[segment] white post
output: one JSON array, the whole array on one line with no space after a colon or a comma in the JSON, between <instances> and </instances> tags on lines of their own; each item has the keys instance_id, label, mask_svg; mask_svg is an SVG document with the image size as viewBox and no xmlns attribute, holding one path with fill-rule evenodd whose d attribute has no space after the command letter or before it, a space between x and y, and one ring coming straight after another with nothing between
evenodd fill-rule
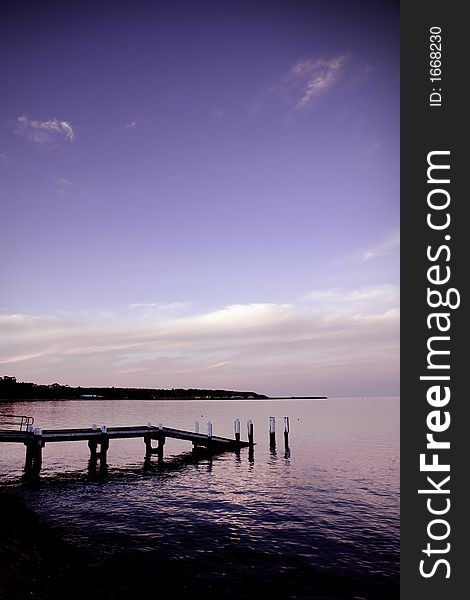
<instances>
[{"instance_id":1,"label":"white post","mask_svg":"<svg viewBox=\"0 0 470 600\"><path fill-rule=\"evenodd\" d=\"M238 443L240 440L240 420L237 418L234 422L235 438Z\"/></svg>"},{"instance_id":2,"label":"white post","mask_svg":"<svg viewBox=\"0 0 470 600\"><path fill-rule=\"evenodd\" d=\"M212 437L212 424L209 420L207 423L207 433L208 437Z\"/></svg>"},{"instance_id":3,"label":"white post","mask_svg":"<svg viewBox=\"0 0 470 600\"><path fill-rule=\"evenodd\" d=\"M270 446L271 448L275 448L276 444L275 429L275 417L269 417L270 420L269 425L269 434Z\"/></svg>"},{"instance_id":4,"label":"white post","mask_svg":"<svg viewBox=\"0 0 470 600\"><path fill-rule=\"evenodd\" d=\"M248 439L249 447L253 450L254 442L253 423L251 419L247 421Z\"/></svg>"},{"instance_id":5,"label":"white post","mask_svg":"<svg viewBox=\"0 0 470 600\"><path fill-rule=\"evenodd\" d=\"M200 432L200 426L199 421L196 420L195 423L195 432L198 433Z\"/></svg>"},{"instance_id":6,"label":"white post","mask_svg":"<svg viewBox=\"0 0 470 600\"><path fill-rule=\"evenodd\" d=\"M106 425L102 425L100 428L102 433L106 433L107 431L107 427Z\"/></svg>"},{"instance_id":7,"label":"white post","mask_svg":"<svg viewBox=\"0 0 470 600\"><path fill-rule=\"evenodd\" d=\"M287 452L289 449L289 417L284 417L284 434L285 448Z\"/></svg>"}]
</instances>

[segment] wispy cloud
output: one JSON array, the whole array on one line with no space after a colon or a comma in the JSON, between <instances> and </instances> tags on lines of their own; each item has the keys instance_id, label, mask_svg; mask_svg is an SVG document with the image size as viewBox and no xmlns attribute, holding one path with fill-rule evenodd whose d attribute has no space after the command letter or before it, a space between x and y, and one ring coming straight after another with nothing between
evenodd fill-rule
<instances>
[{"instance_id":1,"label":"wispy cloud","mask_svg":"<svg viewBox=\"0 0 470 600\"><path fill-rule=\"evenodd\" d=\"M59 195L63 198L69 197L71 193L72 190L75 186L73 182L65 178L59 178L57 181L57 188Z\"/></svg>"},{"instance_id":2,"label":"wispy cloud","mask_svg":"<svg viewBox=\"0 0 470 600\"><path fill-rule=\"evenodd\" d=\"M225 306L212 310L177 316L170 314L135 311L143 306L137 305L103 319L98 315L71 314L37 315L0 313L0 335L3 345L0 349L0 364L7 365L11 374L31 380L37 378L84 384L90 383L183 387L215 385L236 388L251 386L266 389L267 383L284 376L284 390L314 389L315 378L342 369L366 381L371 377L367 370L376 364L377 372L392 372L395 378L398 361L398 293L390 286L351 291L325 290L307 293L302 301L288 304L256 303ZM338 382L332 381L330 391Z\"/></svg>"},{"instance_id":3,"label":"wispy cloud","mask_svg":"<svg viewBox=\"0 0 470 600\"><path fill-rule=\"evenodd\" d=\"M399 232L395 232L384 240L375 246L368 249L363 252L362 257L362 261L367 261L375 258L397 254L399 253L400 243L400 237Z\"/></svg>"},{"instance_id":4,"label":"wispy cloud","mask_svg":"<svg viewBox=\"0 0 470 600\"><path fill-rule=\"evenodd\" d=\"M317 97L323 95L338 82L343 72L348 59L346 53L332 57L312 58L304 59L297 61L286 74L282 77L280 82L271 89L271 93L281 94L287 96L294 106L294 110L298 111L307 109L311 107Z\"/></svg>"},{"instance_id":5,"label":"wispy cloud","mask_svg":"<svg viewBox=\"0 0 470 600\"><path fill-rule=\"evenodd\" d=\"M135 128L137 126L137 122L134 120L128 121L125 125L126 128Z\"/></svg>"},{"instance_id":6,"label":"wispy cloud","mask_svg":"<svg viewBox=\"0 0 470 600\"><path fill-rule=\"evenodd\" d=\"M337 317L341 315L346 316L363 316L367 315L372 316L398 311L399 303L399 290L397 286L389 284L372 287L367 287L346 291L335 288L331 289L311 291L303 296L303 300L309 303L311 307L315 312L333 314Z\"/></svg>"},{"instance_id":7,"label":"wispy cloud","mask_svg":"<svg viewBox=\"0 0 470 600\"><path fill-rule=\"evenodd\" d=\"M55 118L44 121L30 120L27 116L23 115L18 117L15 132L19 135L23 136L39 144L47 144L62 139L73 142L75 138L75 133L73 127L69 122Z\"/></svg>"}]
</instances>

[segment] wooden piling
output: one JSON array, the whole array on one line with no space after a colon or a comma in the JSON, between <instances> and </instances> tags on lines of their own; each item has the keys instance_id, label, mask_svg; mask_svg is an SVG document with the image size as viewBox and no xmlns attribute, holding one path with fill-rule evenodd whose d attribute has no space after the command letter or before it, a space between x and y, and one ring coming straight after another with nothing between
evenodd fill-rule
<instances>
[{"instance_id":1,"label":"wooden piling","mask_svg":"<svg viewBox=\"0 0 470 600\"><path fill-rule=\"evenodd\" d=\"M275 417L269 417L270 422L269 423L269 436L270 448L275 448L276 446L275 424Z\"/></svg>"},{"instance_id":2,"label":"wooden piling","mask_svg":"<svg viewBox=\"0 0 470 600\"><path fill-rule=\"evenodd\" d=\"M157 456L159 464L163 463L164 453L165 436L161 433L158 438L157 452Z\"/></svg>"},{"instance_id":3,"label":"wooden piling","mask_svg":"<svg viewBox=\"0 0 470 600\"><path fill-rule=\"evenodd\" d=\"M192 443L192 452L194 456L197 453L198 449L199 446L197 442L193 440ZM195 433L199 434L200 432L200 424L198 420L196 420L194 424L194 429Z\"/></svg>"},{"instance_id":4,"label":"wooden piling","mask_svg":"<svg viewBox=\"0 0 470 600\"><path fill-rule=\"evenodd\" d=\"M212 434L213 426L212 428L212 424L209 420L207 423L207 445L206 447L209 454L213 451Z\"/></svg>"},{"instance_id":5,"label":"wooden piling","mask_svg":"<svg viewBox=\"0 0 470 600\"><path fill-rule=\"evenodd\" d=\"M98 454L100 462L100 471L104 472L107 468L107 452L109 448L109 437L107 434L107 426L101 426L102 433L99 442L100 446L100 450Z\"/></svg>"},{"instance_id":6,"label":"wooden piling","mask_svg":"<svg viewBox=\"0 0 470 600\"><path fill-rule=\"evenodd\" d=\"M289 449L289 417L284 417L284 434L285 450L288 451Z\"/></svg>"},{"instance_id":7,"label":"wooden piling","mask_svg":"<svg viewBox=\"0 0 470 600\"><path fill-rule=\"evenodd\" d=\"M42 439L42 429L35 429L33 438L25 442L26 449L25 464L24 468L25 472L29 474L33 473L37 474L40 472L42 464L42 449L45 445Z\"/></svg>"},{"instance_id":8,"label":"wooden piling","mask_svg":"<svg viewBox=\"0 0 470 600\"><path fill-rule=\"evenodd\" d=\"M90 458L89 460L94 462L95 464L97 460L97 449L98 443L96 439L97 438L92 438L88 440L88 447L90 451Z\"/></svg>"},{"instance_id":9,"label":"wooden piling","mask_svg":"<svg viewBox=\"0 0 470 600\"><path fill-rule=\"evenodd\" d=\"M145 450L145 461L150 461L152 453L153 448L152 447L152 439L150 434L144 436Z\"/></svg>"},{"instance_id":10,"label":"wooden piling","mask_svg":"<svg viewBox=\"0 0 470 600\"><path fill-rule=\"evenodd\" d=\"M254 439L253 424L252 420L247 421L248 439L249 448L253 448L254 446Z\"/></svg>"},{"instance_id":11,"label":"wooden piling","mask_svg":"<svg viewBox=\"0 0 470 600\"><path fill-rule=\"evenodd\" d=\"M238 444L240 441L240 420L237 418L234 422L234 427L235 439Z\"/></svg>"}]
</instances>

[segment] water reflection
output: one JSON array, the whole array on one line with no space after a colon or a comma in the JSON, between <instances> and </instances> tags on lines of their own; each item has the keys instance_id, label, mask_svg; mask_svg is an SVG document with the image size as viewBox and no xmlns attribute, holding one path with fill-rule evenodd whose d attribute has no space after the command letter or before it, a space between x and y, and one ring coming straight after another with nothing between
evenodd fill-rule
<instances>
[{"instance_id":1,"label":"water reflection","mask_svg":"<svg viewBox=\"0 0 470 600\"><path fill-rule=\"evenodd\" d=\"M90 452L85 442L46 445L40 480L23 482L21 492L27 503L61 531L75 546L93 550L93 555L113 557L122 556L123 563L132 559L163 578L173 573L178 581L185 575L187 587L215 585L222 599L229 588L235 597L244 599L243 580L263 592L271 585L273 598L392 598L397 588L399 564L398 441L398 403L387 400L374 402L344 401L264 403L248 402L120 402L54 403L53 411L46 401L27 406L44 428L81 426L88 421L125 425L153 421L188 430L200 413L213 422L216 435L231 437L234 418L250 416L258 429L265 428L270 415L291 414L290 439L279 437L277 448L270 448L269 439L263 439L254 447L211 456L203 448L192 451L187 441L167 440L163 465L154 455L143 461L142 440L113 440L106 458L107 475L100 474L99 465L87 470ZM25 450L11 445L2 457L4 476L17 483L23 464Z\"/></svg>"}]
</instances>

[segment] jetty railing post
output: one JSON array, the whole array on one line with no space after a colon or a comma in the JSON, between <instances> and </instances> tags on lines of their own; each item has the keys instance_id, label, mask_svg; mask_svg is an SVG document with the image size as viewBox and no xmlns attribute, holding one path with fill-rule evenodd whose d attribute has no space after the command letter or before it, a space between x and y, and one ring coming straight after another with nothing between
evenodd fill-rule
<instances>
[{"instance_id":1,"label":"jetty railing post","mask_svg":"<svg viewBox=\"0 0 470 600\"><path fill-rule=\"evenodd\" d=\"M234 427L235 439L238 444L240 441L240 420L237 418L234 422Z\"/></svg>"},{"instance_id":2,"label":"jetty railing post","mask_svg":"<svg viewBox=\"0 0 470 600\"><path fill-rule=\"evenodd\" d=\"M288 451L289 449L289 417L284 417L284 434L285 450Z\"/></svg>"},{"instance_id":3,"label":"jetty railing post","mask_svg":"<svg viewBox=\"0 0 470 600\"><path fill-rule=\"evenodd\" d=\"M275 417L269 417L270 422L269 425L269 434L270 448L275 448L276 446L275 424Z\"/></svg>"}]
</instances>

